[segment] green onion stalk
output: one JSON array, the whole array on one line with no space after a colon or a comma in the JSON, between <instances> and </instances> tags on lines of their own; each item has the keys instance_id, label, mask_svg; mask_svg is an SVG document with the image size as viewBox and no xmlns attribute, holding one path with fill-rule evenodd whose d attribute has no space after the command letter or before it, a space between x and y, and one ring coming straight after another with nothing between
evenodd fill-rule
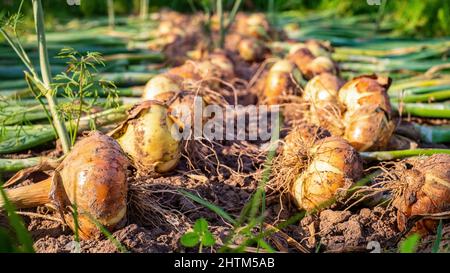
<instances>
[{"instance_id":1,"label":"green onion stalk","mask_svg":"<svg viewBox=\"0 0 450 273\"><path fill-rule=\"evenodd\" d=\"M415 129L419 132L421 140L428 143L433 143L437 144L442 143L450 143L450 125L433 126L425 125L414 123L413 125Z\"/></svg>"},{"instance_id":2,"label":"green onion stalk","mask_svg":"<svg viewBox=\"0 0 450 273\"><path fill-rule=\"evenodd\" d=\"M148 18L148 12L149 0L141 0L140 13L140 19L144 21Z\"/></svg>"},{"instance_id":3,"label":"green onion stalk","mask_svg":"<svg viewBox=\"0 0 450 273\"><path fill-rule=\"evenodd\" d=\"M403 114L421 117L428 118L435 118L450 119L450 102L436 103L411 103L393 102L392 105L393 110L401 112Z\"/></svg>"},{"instance_id":4,"label":"green onion stalk","mask_svg":"<svg viewBox=\"0 0 450 273\"><path fill-rule=\"evenodd\" d=\"M412 149L408 150L403 150L385 151L363 152L359 152L362 158L367 161L384 161L400 159L416 156L430 156L436 154L450 154L450 149Z\"/></svg>"},{"instance_id":5,"label":"green onion stalk","mask_svg":"<svg viewBox=\"0 0 450 273\"><path fill-rule=\"evenodd\" d=\"M114 1L112 0L107 0L107 4L108 18L109 27L110 29L114 29L115 25L115 20L114 5Z\"/></svg>"},{"instance_id":6,"label":"green onion stalk","mask_svg":"<svg viewBox=\"0 0 450 273\"><path fill-rule=\"evenodd\" d=\"M55 163L59 160L45 157L29 157L31 158L16 159L0 158L0 173L10 172L11 173L19 171L23 169L32 167L40 164L44 162L45 161L51 163L49 164Z\"/></svg>"}]
</instances>

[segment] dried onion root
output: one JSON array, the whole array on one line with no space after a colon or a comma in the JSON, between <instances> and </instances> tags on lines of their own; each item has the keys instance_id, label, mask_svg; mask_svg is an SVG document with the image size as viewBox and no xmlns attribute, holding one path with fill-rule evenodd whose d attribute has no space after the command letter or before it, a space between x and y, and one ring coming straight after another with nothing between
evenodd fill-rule
<instances>
[{"instance_id":1,"label":"dried onion root","mask_svg":"<svg viewBox=\"0 0 450 273\"><path fill-rule=\"evenodd\" d=\"M77 142L70 153L58 167L50 178L37 183L12 189L6 190L7 195L12 203L18 208L28 208L51 204L62 213L65 220L74 231L75 227L70 208L75 204L77 208L79 233L82 239L88 239L96 237L101 233L93 219L111 231L122 224L126 217L127 207L127 169L129 162L118 143L114 139L99 132L93 132L87 137Z\"/></svg>"}]
</instances>

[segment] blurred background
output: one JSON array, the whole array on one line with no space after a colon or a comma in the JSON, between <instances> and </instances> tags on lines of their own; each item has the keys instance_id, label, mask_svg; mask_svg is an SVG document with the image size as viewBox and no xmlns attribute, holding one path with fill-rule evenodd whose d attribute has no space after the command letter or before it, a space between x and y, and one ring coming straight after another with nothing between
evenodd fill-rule
<instances>
[{"instance_id":1,"label":"blurred background","mask_svg":"<svg viewBox=\"0 0 450 273\"><path fill-rule=\"evenodd\" d=\"M370 15L377 24L389 24L398 36L415 37L439 37L450 36L450 1L445 0L325 0L274 0L275 12L299 12L303 14L320 11L326 13L332 13L332 16L340 17L345 16ZM43 0L46 17L46 21L50 28L55 22L62 22L77 18L106 17L107 9L107 0ZM203 5L209 5L210 0L149 0L149 11L154 12L162 8L167 8L186 13L203 10ZM137 15L139 11L139 0L114 0L114 8L117 16ZM268 11L270 0L243 0L242 10L251 11ZM16 11L21 1L17 0L0 0L0 18ZM31 1L25 1L25 8L27 21L31 24ZM225 5L230 7L235 0L224 0ZM80 5L72 5L78 1Z\"/></svg>"}]
</instances>

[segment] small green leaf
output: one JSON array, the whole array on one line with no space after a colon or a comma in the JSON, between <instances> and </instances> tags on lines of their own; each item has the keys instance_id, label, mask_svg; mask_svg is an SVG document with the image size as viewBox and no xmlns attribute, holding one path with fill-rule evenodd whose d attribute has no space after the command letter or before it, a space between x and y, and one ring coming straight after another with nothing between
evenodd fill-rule
<instances>
[{"instance_id":1,"label":"small green leaf","mask_svg":"<svg viewBox=\"0 0 450 273\"><path fill-rule=\"evenodd\" d=\"M212 233L208 231L207 231L203 234L202 239L202 244L207 247L213 246L215 243L215 239Z\"/></svg>"},{"instance_id":2,"label":"small green leaf","mask_svg":"<svg viewBox=\"0 0 450 273\"><path fill-rule=\"evenodd\" d=\"M413 253L415 252L417 247L420 240L420 235L418 234L413 234L409 236L406 239L400 243L400 253Z\"/></svg>"},{"instance_id":3,"label":"small green leaf","mask_svg":"<svg viewBox=\"0 0 450 273\"><path fill-rule=\"evenodd\" d=\"M437 229L436 238L436 239L433 245L432 252L433 253L438 253L440 248L441 240L442 242L442 237L443 221L441 220L440 219L439 224Z\"/></svg>"},{"instance_id":4,"label":"small green leaf","mask_svg":"<svg viewBox=\"0 0 450 273\"><path fill-rule=\"evenodd\" d=\"M194 247L199 244L200 240L199 235L195 232L188 232L181 237L180 242L184 247Z\"/></svg>"},{"instance_id":5,"label":"small green leaf","mask_svg":"<svg viewBox=\"0 0 450 273\"><path fill-rule=\"evenodd\" d=\"M201 218L197 219L194 225L194 231L199 234L200 234L204 233L208 231L208 223L205 218Z\"/></svg>"}]
</instances>

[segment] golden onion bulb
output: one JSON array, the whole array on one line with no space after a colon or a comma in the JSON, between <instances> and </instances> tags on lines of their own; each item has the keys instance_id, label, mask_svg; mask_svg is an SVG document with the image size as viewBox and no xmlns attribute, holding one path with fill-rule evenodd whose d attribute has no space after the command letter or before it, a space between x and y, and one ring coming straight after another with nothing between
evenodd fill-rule
<instances>
[{"instance_id":1,"label":"golden onion bulb","mask_svg":"<svg viewBox=\"0 0 450 273\"><path fill-rule=\"evenodd\" d=\"M298 68L306 79L310 79L314 76L311 72L309 66L312 61L316 58L311 52L310 50L305 47L303 47L299 46L296 50L292 52L288 55L288 59L294 63Z\"/></svg>"},{"instance_id":2,"label":"golden onion bulb","mask_svg":"<svg viewBox=\"0 0 450 273\"><path fill-rule=\"evenodd\" d=\"M339 137L328 137L319 140L309 149L308 154L309 159L308 164L304 171L299 175L292 185L291 191L291 195L299 208L309 212L323 208L332 200L337 197L340 190L345 190L351 187L362 175L363 167L358 152L346 141Z\"/></svg>"},{"instance_id":3,"label":"golden onion bulb","mask_svg":"<svg viewBox=\"0 0 450 273\"><path fill-rule=\"evenodd\" d=\"M143 96L143 100L156 100L154 99L165 100L165 99L161 98L170 93L172 95L181 91L181 81L183 80L174 75L166 74L160 74L149 80L146 85L144 89Z\"/></svg>"},{"instance_id":4,"label":"golden onion bulb","mask_svg":"<svg viewBox=\"0 0 450 273\"><path fill-rule=\"evenodd\" d=\"M316 75L318 75L322 73L327 73L336 74L338 73L338 69L336 64L328 57L321 56L316 58L309 63L306 68L306 74L308 78L310 78Z\"/></svg>"},{"instance_id":5,"label":"golden onion bulb","mask_svg":"<svg viewBox=\"0 0 450 273\"><path fill-rule=\"evenodd\" d=\"M133 108L130 112L129 118L116 129L111 134L119 143L127 155L130 157L133 164L138 171L143 174L154 173L165 173L174 169L178 163L180 156L180 141L177 134L178 129L175 125L174 120L169 116L167 107L163 104L157 101L144 101Z\"/></svg>"},{"instance_id":6,"label":"golden onion bulb","mask_svg":"<svg viewBox=\"0 0 450 273\"><path fill-rule=\"evenodd\" d=\"M336 76L327 72L322 74L318 75L313 78L309 80L305 87L303 94L303 99L309 102L313 105L325 105L329 103L338 105L338 91L342 85L342 81Z\"/></svg>"},{"instance_id":7,"label":"golden onion bulb","mask_svg":"<svg viewBox=\"0 0 450 273\"><path fill-rule=\"evenodd\" d=\"M395 124L391 117L391 107L387 92L391 80L388 78L371 75L369 76L361 76L353 79L345 84L339 91L339 100L346 110L343 120L345 125L345 130L344 137L360 151L375 150L386 148L395 128Z\"/></svg>"},{"instance_id":8,"label":"golden onion bulb","mask_svg":"<svg viewBox=\"0 0 450 273\"><path fill-rule=\"evenodd\" d=\"M364 75L362 76L356 77L344 84L339 91L339 100L346 107L347 111L353 111L361 107L368 105L375 105L387 112L391 112L391 107L387 91L391 83L391 79L390 78L374 75Z\"/></svg>"},{"instance_id":9,"label":"golden onion bulb","mask_svg":"<svg viewBox=\"0 0 450 273\"><path fill-rule=\"evenodd\" d=\"M282 96L293 95L297 94L297 88L293 79L293 73L295 73L295 65L289 61L285 60L278 61L271 67L265 80L264 93L266 99L268 104L276 104L280 102L280 97Z\"/></svg>"},{"instance_id":10,"label":"golden onion bulb","mask_svg":"<svg viewBox=\"0 0 450 273\"><path fill-rule=\"evenodd\" d=\"M394 121L390 120L386 113L375 105L371 106L362 107L354 111L347 111L344 115L344 121L345 127L344 138L354 147L359 151L378 150L386 148L395 128Z\"/></svg>"},{"instance_id":11,"label":"golden onion bulb","mask_svg":"<svg viewBox=\"0 0 450 273\"><path fill-rule=\"evenodd\" d=\"M262 60L264 57L264 53L265 49L263 44L257 40L253 38L244 38L237 44L239 54L242 59L249 62L258 61Z\"/></svg>"},{"instance_id":12,"label":"golden onion bulb","mask_svg":"<svg viewBox=\"0 0 450 273\"><path fill-rule=\"evenodd\" d=\"M309 40L305 42L305 46L311 51L313 55L319 57L321 56L331 58L331 52L330 48L321 43L316 40Z\"/></svg>"}]
</instances>

